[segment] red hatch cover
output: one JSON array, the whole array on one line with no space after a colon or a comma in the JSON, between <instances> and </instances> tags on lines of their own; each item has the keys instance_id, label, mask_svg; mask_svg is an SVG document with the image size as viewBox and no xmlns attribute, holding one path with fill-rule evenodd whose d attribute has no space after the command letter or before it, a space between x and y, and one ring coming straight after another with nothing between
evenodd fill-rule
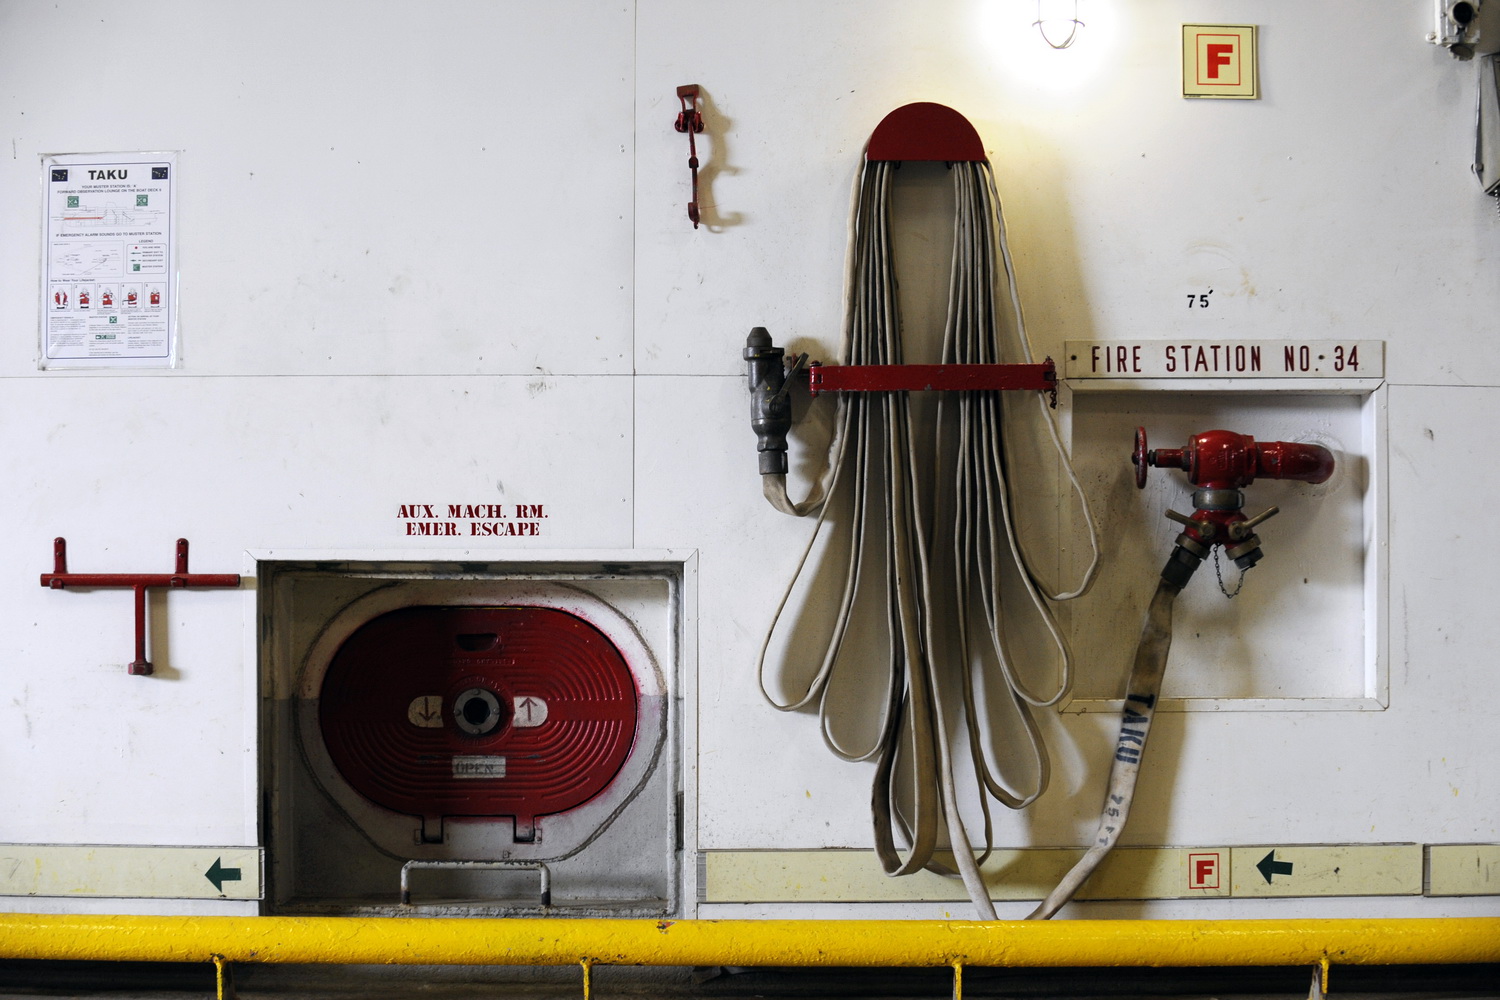
<instances>
[{"instance_id":1,"label":"red hatch cover","mask_svg":"<svg viewBox=\"0 0 1500 1000\"><path fill-rule=\"evenodd\" d=\"M320 693L319 722L327 749L340 774L356 791L384 808L423 818L423 840L440 841L443 817L515 817L516 840L532 840L534 817L575 809L608 787L629 756L637 727L636 681L619 651L601 631L580 617L549 607L409 607L384 614L363 625L339 648L326 672Z\"/></svg>"}]
</instances>

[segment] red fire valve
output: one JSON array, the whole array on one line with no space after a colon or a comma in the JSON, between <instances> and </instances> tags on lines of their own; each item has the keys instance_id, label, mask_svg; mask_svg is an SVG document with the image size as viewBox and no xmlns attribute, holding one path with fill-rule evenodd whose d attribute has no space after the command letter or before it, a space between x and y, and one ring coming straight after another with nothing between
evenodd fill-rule
<instances>
[{"instance_id":1,"label":"red fire valve","mask_svg":"<svg viewBox=\"0 0 1500 1000\"><path fill-rule=\"evenodd\" d=\"M1163 573L1163 579L1179 588L1186 584L1199 562L1215 546L1221 546L1242 571L1254 567L1262 555L1255 527L1279 511L1274 506L1249 519L1242 511L1245 499L1242 489L1260 478L1289 479L1316 484L1329 480L1336 462L1332 453L1320 445L1288 442L1257 443L1251 436L1224 430L1212 430L1192 436L1184 449L1148 449L1145 428L1137 427L1133 455L1136 486L1143 489L1148 466L1181 469L1196 488L1193 495L1194 512L1191 517L1169 510L1165 516L1184 525L1175 550Z\"/></svg>"},{"instance_id":2,"label":"red fire valve","mask_svg":"<svg viewBox=\"0 0 1500 1000\"><path fill-rule=\"evenodd\" d=\"M1335 459L1331 452L1320 445L1280 441L1258 443L1250 436L1224 430L1211 430L1194 435L1183 449L1147 449L1144 428L1137 428L1135 449L1132 459L1136 467L1136 485L1144 487L1147 466L1182 469L1195 487L1213 490L1236 490L1252 484L1257 478L1290 479L1315 484L1326 482L1334 471Z\"/></svg>"}]
</instances>

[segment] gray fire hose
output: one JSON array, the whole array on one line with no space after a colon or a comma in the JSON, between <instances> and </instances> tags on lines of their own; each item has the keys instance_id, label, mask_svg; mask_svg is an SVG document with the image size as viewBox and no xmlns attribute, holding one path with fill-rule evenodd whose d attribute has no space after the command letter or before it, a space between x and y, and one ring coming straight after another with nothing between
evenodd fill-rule
<instances>
[{"instance_id":1,"label":"gray fire hose","mask_svg":"<svg viewBox=\"0 0 1500 1000\"><path fill-rule=\"evenodd\" d=\"M988 797L1016 809L1034 801L1046 787L1051 767L1032 709L1061 702L1071 686L1072 660L1050 605L1085 594L1098 568L1098 548L1093 523L1041 393L1035 398L1084 512L1093 557L1076 589L1056 594L1041 583L1016 527L1004 406L995 393L962 393L939 403L937 438L918 441L906 392L841 397L826 471L806 501L794 504L786 493L785 436L791 417L780 350L758 329L747 343L764 490L770 503L785 512L819 519L771 624L756 667L768 702L784 712L819 704L823 739L838 757L876 762L872 800L875 849L887 874L902 875L925 868L950 873L933 858L945 833L959 872L982 918L995 916L959 806L950 734L963 724L969 737L971 766L984 816L986 854L991 833ZM999 363L1004 287L1025 361L1031 361L992 175L988 163L955 163L953 171L956 199L952 274L943 348L943 363ZM900 318L889 223L893 163L866 162L856 190L847 278L843 361L855 365L901 364ZM798 695L780 700L765 688L765 662L776 628L828 518L829 501L847 491L849 515L836 526L850 539L836 619L822 642L812 679ZM842 747L830 729L829 681L840 667L853 610L862 598L882 602L885 635L884 694L877 739L868 747ZM988 764L998 754L981 721L991 714L973 674L981 648L995 659L1003 697L1013 705L1034 760L1035 783L1023 792L1007 789ZM1050 690L1039 693L1023 682L1005 635L1004 606L1019 597L1042 623L1060 661ZM922 488L951 467L955 524L939 523ZM934 602L934 563L938 549L950 554L956 608ZM898 806L898 772L910 771L911 807ZM1020 595L1000 585L1013 566ZM953 656L940 659L937 651L952 637ZM971 600L984 610L977 620L968 610ZM879 540L866 549L867 533Z\"/></svg>"}]
</instances>

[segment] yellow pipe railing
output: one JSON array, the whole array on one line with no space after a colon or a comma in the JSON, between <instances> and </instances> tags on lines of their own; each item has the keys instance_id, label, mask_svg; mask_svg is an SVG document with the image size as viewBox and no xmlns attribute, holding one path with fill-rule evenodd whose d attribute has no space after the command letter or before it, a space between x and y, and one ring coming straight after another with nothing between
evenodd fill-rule
<instances>
[{"instance_id":1,"label":"yellow pipe railing","mask_svg":"<svg viewBox=\"0 0 1500 1000\"><path fill-rule=\"evenodd\" d=\"M444 965L559 965L936 967L1134 967L1374 965L1500 962L1500 918L1034 921L754 920L501 919L479 918L203 917L0 914L0 959Z\"/></svg>"}]
</instances>

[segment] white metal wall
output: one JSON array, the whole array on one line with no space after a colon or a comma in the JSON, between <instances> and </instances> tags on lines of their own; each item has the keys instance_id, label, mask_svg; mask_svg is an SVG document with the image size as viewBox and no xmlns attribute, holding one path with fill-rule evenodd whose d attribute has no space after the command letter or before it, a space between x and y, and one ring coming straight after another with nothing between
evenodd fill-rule
<instances>
[{"instance_id":1,"label":"white metal wall","mask_svg":"<svg viewBox=\"0 0 1500 1000\"><path fill-rule=\"evenodd\" d=\"M739 351L752 324L835 355L849 190L864 139L886 111L918 99L953 105L979 128L996 167L1036 352L1060 355L1063 339L1375 339L1387 341L1389 518L1367 542L1389 545L1389 618L1363 627L1389 630L1389 708L1373 712L1184 713L1160 717L1129 840L1141 844L1488 842L1500 839L1497 747L1485 707L1499 699L1483 500L1500 485L1485 446L1500 392L1500 355L1485 348L1500 305L1500 221L1471 178L1474 69L1424 41L1431 4L1415 0L1373 13L1357 2L1084 0L1086 26L1072 50L1045 50L1023 0L481 3L128 3L23 1L0 6L0 102L12 156L0 158L0 450L11 510L0 550L0 843L253 844L258 841L253 591L157 594L152 619L158 678L129 678L130 593L55 594L36 586L62 534L75 571L165 572L174 538L189 537L196 572L243 572L247 550L433 551L434 539L405 536L401 503L496 502L545 505L541 535L452 548L479 558L513 558L529 549L698 550L697 846L706 850L868 846L867 769L828 757L811 718L772 713L754 687L753 656L809 527L772 512L759 497ZM62 373L36 370L41 154L94 151L179 150L182 366L172 372ZM1002 843L1080 844L1090 833L1114 723L1098 715L1065 715L1048 723L1061 763L1055 791L1031 817L1002 819ZM1179 95L1179 25L1185 21L1260 24L1262 100L1185 102ZM1096 905L1087 912L1180 916L1494 913L1497 897ZM671 129L683 83L705 88L703 228L687 223L686 139ZM230 904L17 900L28 908L233 911ZM1297 611L1259 627L1294 633L1330 625ZM704 915L783 912L778 906L724 906ZM1211 288L1212 308L1187 310L1186 295ZM933 916L956 908L931 903L892 911Z\"/></svg>"}]
</instances>

